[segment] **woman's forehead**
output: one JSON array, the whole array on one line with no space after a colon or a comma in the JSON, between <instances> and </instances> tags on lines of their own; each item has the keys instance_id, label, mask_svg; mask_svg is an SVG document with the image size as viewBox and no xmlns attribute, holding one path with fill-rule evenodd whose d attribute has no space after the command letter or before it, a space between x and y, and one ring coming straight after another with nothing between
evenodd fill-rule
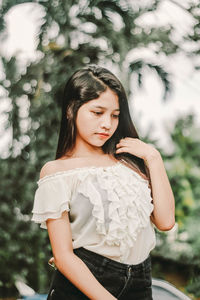
<instances>
[{"instance_id":1,"label":"woman's forehead","mask_svg":"<svg viewBox=\"0 0 200 300\"><path fill-rule=\"evenodd\" d=\"M97 107L102 109L106 109L119 110L119 104L118 95L111 90L109 89L108 88L105 92L101 93L99 97L88 102L89 107L90 106Z\"/></svg>"}]
</instances>

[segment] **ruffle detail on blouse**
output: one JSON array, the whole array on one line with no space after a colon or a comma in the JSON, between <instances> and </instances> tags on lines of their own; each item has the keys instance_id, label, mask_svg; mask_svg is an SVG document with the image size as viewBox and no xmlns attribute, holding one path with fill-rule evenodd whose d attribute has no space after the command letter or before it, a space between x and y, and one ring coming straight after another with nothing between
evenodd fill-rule
<instances>
[{"instance_id":1,"label":"ruffle detail on blouse","mask_svg":"<svg viewBox=\"0 0 200 300\"><path fill-rule=\"evenodd\" d=\"M148 185L148 181L143 178L137 173L122 163L108 167L95 167L81 168L67 171L59 172L49 175L38 181L38 188L35 195L32 220L41 224L41 228L46 228L46 220L49 218L59 218L65 210L69 211L71 199L81 194L88 198L93 207L92 214L95 219L96 225L96 230L98 234L103 236L104 240L107 245L115 245L119 247L120 253L120 261L126 261L129 255L130 250L134 245L141 230L148 226L153 208L152 199ZM101 191L107 194L104 200ZM105 211L105 207L108 207L108 211ZM104 201L108 202L104 206Z\"/></svg>"},{"instance_id":2,"label":"ruffle detail on blouse","mask_svg":"<svg viewBox=\"0 0 200 300\"><path fill-rule=\"evenodd\" d=\"M148 182L145 180L138 174L126 166L123 166L119 169L112 168L108 173L102 169L95 170L95 176L99 186L107 192L109 204L108 209L108 213L109 221L107 230L106 228L103 203L100 194L94 184L94 169L86 173L79 173L78 176L80 183L78 186L77 193L81 193L86 197L88 197L93 206L92 214L96 220L96 229L98 233L104 235L105 241L108 245L115 245L119 246L121 255L121 261L125 261L129 254L129 250L134 244L140 231L148 225L150 221L150 216L153 209L152 199L150 194L150 190L148 186Z\"/></svg>"},{"instance_id":3,"label":"ruffle detail on blouse","mask_svg":"<svg viewBox=\"0 0 200 300\"><path fill-rule=\"evenodd\" d=\"M52 212L46 212L42 214L40 213L34 212L34 214L32 218L32 221L36 222L34 223L39 223L41 224L40 227L46 229L47 229L46 223L47 219L57 219L61 217L63 212L66 211L70 211L68 204L64 203L60 205L59 210L60 211Z\"/></svg>"},{"instance_id":4,"label":"ruffle detail on blouse","mask_svg":"<svg viewBox=\"0 0 200 300\"><path fill-rule=\"evenodd\" d=\"M105 170L108 172L113 168L120 166L119 162L114 165L105 167L97 167L93 166L89 167L76 168L71 170L61 171L48 175L37 181L38 187L35 193L34 201L32 221L39 223L41 228L47 229L46 222L47 219L55 219L60 218L64 211L70 211L70 200L73 193L76 193L76 186L78 182L79 175L82 181L90 174L93 176L97 170ZM93 210L93 214L97 219L99 232L106 233L99 228L103 227L100 222L103 222L104 218L102 215L104 211L102 205L100 212L97 203L102 203L100 197L98 197L98 191L94 190L92 184L87 189L93 189L93 192L96 193L96 201L94 197L92 202L94 206Z\"/></svg>"},{"instance_id":5,"label":"ruffle detail on blouse","mask_svg":"<svg viewBox=\"0 0 200 300\"><path fill-rule=\"evenodd\" d=\"M87 179L86 181L83 181L83 177L81 178L81 182L82 181L77 190L77 193L81 193L82 194L86 197L89 198L90 201L93 206L92 213L96 220L96 228L98 233L101 234L106 234L105 226L104 209L103 204L100 193L99 192L94 185L92 181L92 177L91 174L88 174Z\"/></svg>"},{"instance_id":6,"label":"ruffle detail on blouse","mask_svg":"<svg viewBox=\"0 0 200 300\"><path fill-rule=\"evenodd\" d=\"M49 180L45 178L45 180L40 182L35 194L33 210L32 211L33 215L32 217L32 221L39 223L41 228L47 229L46 222L47 219L56 219L61 217L64 211L70 211L70 207L69 202L71 194L71 187L67 185L66 180L62 177L54 177L54 180Z\"/></svg>"}]
</instances>

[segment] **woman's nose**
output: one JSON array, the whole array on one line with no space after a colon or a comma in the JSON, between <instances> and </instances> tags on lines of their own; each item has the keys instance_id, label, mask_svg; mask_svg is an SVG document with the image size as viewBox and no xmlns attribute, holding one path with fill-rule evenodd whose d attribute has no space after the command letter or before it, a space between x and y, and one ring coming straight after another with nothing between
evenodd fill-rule
<instances>
[{"instance_id":1,"label":"woman's nose","mask_svg":"<svg viewBox=\"0 0 200 300\"><path fill-rule=\"evenodd\" d=\"M109 117L105 117L102 119L101 126L103 128L110 129L111 127L111 118Z\"/></svg>"}]
</instances>

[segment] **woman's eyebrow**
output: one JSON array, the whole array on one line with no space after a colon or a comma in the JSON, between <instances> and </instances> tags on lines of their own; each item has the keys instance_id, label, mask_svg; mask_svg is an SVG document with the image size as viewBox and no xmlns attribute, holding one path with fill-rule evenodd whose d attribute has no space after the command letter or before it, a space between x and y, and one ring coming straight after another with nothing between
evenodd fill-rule
<instances>
[{"instance_id":1,"label":"woman's eyebrow","mask_svg":"<svg viewBox=\"0 0 200 300\"><path fill-rule=\"evenodd\" d=\"M108 108L102 106L98 106L94 105L93 107L95 108L104 109L104 110ZM120 111L120 109L118 108L114 109L112 110L114 111Z\"/></svg>"}]
</instances>

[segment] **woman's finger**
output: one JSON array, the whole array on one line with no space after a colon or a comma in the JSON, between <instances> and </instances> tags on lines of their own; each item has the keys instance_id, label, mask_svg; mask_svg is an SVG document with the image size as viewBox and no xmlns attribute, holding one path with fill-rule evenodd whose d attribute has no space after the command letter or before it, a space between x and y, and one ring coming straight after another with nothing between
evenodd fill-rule
<instances>
[{"instance_id":1,"label":"woman's finger","mask_svg":"<svg viewBox=\"0 0 200 300\"><path fill-rule=\"evenodd\" d=\"M116 143L116 147L121 147L127 145L127 141L123 140L121 141L117 144Z\"/></svg>"},{"instance_id":2,"label":"woman's finger","mask_svg":"<svg viewBox=\"0 0 200 300\"><path fill-rule=\"evenodd\" d=\"M129 148L127 147L121 147L117 149L116 152L116 153L129 152Z\"/></svg>"}]
</instances>

